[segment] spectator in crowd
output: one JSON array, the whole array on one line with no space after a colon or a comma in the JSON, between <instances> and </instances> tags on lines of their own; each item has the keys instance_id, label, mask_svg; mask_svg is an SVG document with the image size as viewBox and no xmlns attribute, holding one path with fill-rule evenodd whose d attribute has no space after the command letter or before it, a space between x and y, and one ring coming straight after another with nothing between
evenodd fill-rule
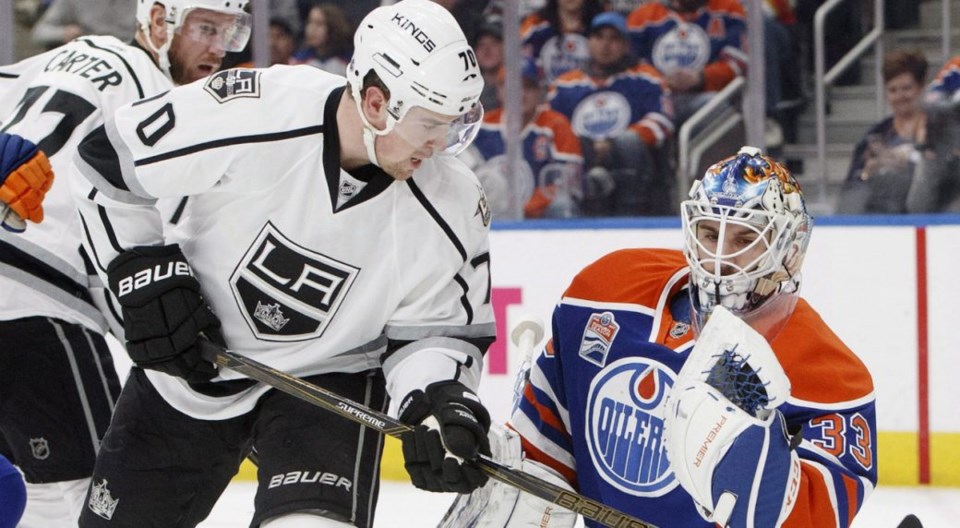
<instances>
[{"instance_id":1,"label":"spectator in crowd","mask_svg":"<svg viewBox=\"0 0 960 528\"><path fill-rule=\"evenodd\" d=\"M296 37L291 27L284 19L276 18L271 18L269 23L270 35L270 65L283 64L291 64L292 55L296 48Z\"/></svg>"},{"instance_id":2,"label":"spectator in crowd","mask_svg":"<svg viewBox=\"0 0 960 528\"><path fill-rule=\"evenodd\" d=\"M915 148L916 144L925 142L926 130L926 117L921 104L923 97L928 62L920 50L894 50L884 57L882 69L887 102L893 114L871 127L856 146L838 207L838 213L845 214L874 213L901 213L906 211L906 197L919 156Z\"/></svg>"},{"instance_id":3,"label":"spectator in crowd","mask_svg":"<svg viewBox=\"0 0 960 528\"><path fill-rule=\"evenodd\" d=\"M271 21L279 19L284 21L289 27L293 34L294 38L298 38L302 30L303 19L300 15L297 0L267 0L267 4L269 12L269 17Z\"/></svg>"},{"instance_id":4,"label":"spectator in crowd","mask_svg":"<svg viewBox=\"0 0 960 528\"><path fill-rule=\"evenodd\" d=\"M945 64L927 90L925 106L926 120L926 141L916 146L921 154L919 168L915 172L907 198L907 212L912 213L932 213L943 212L960 213L960 99L957 95L960 91L960 56L956 56Z\"/></svg>"},{"instance_id":5,"label":"spectator in crowd","mask_svg":"<svg viewBox=\"0 0 960 528\"><path fill-rule=\"evenodd\" d=\"M673 96L675 123L679 126L710 99L712 93L721 89L738 76L746 74L747 56L742 47L746 39L746 25L745 12L739 0L666 0L662 2L647 2L632 12L627 21L633 52L651 64L664 76Z\"/></svg>"},{"instance_id":6,"label":"spectator in crowd","mask_svg":"<svg viewBox=\"0 0 960 528\"><path fill-rule=\"evenodd\" d=\"M132 0L100 0L92 2L87 0L55 0L49 6L34 26L32 32L32 39L36 43L50 49L70 41L79 36L90 34L115 36L126 42L135 31L135 16L136 2Z\"/></svg>"},{"instance_id":7,"label":"spectator in crowd","mask_svg":"<svg viewBox=\"0 0 960 528\"><path fill-rule=\"evenodd\" d=\"M481 128L471 148L469 156L479 160L472 163L485 188L494 217L509 218L513 214L509 209L518 195L523 201L523 217L528 218L563 218L579 216L579 205L583 195L582 160L580 145L566 117L542 104L544 99L542 76L532 59L523 59L521 71L522 80L521 117L522 167L518 173L510 172L505 163L506 143L506 125L502 106L486 114ZM504 85L505 71L502 67L495 82L496 93L501 102L505 99Z\"/></svg>"},{"instance_id":8,"label":"spectator in crowd","mask_svg":"<svg viewBox=\"0 0 960 528\"><path fill-rule=\"evenodd\" d=\"M550 87L549 99L551 107L567 116L581 142L588 174L591 198L586 208L590 214L607 215L648 215L669 213L672 201L669 195L670 183L665 170L663 146L674 130L671 120L670 94L662 76L650 64L640 63L631 54L624 17L616 12L604 12L596 16L591 23L588 43L591 56L586 66L563 74Z\"/></svg>"},{"instance_id":9,"label":"spectator in crowd","mask_svg":"<svg viewBox=\"0 0 960 528\"><path fill-rule=\"evenodd\" d=\"M302 47L294 53L293 62L300 64L307 64L335 74L345 75L347 63L351 54L350 45L353 29L341 8L331 3L322 3L314 5L310 10L306 22Z\"/></svg>"},{"instance_id":10,"label":"spectator in crowd","mask_svg":"<svg viewBox=\"0 0 960 528\"><path fill-rule=\"evenodd\" d=\"M479 66L484 78L484 87L480 100L486 111L492 110L500 106L497 94L497 76L504 62L504 55L502 19L498 17L488 17L477 30L473 46Z\"/></svg>"},{"instance_id":11,"label":"spectator in crowd","mask_svg":"<svg viewBox=\"0 0 960 528\"><path fill-rule=\"evenodd\" d=\"M527 57L533 58L544 73L546 83L552 82L562 73L583 67L589 59L586 33L594 16L603 11L603 6L600 0L547 0L545 6L534 13L527 16L521 23L521 42L523 54Z\"/></svg>"}]
</instances>

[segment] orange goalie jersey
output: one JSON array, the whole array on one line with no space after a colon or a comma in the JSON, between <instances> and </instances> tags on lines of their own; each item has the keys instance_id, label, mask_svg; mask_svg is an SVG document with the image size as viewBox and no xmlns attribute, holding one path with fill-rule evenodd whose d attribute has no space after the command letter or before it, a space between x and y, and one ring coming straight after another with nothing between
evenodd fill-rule
<instances>
[{"instance_id":1,"label":"orange goalie jersey","mask_svg":"<svg viewBox=\"0 0 960 528\"><path fill-rule=\"evenodd\" d=\"M694 343L687 289L687 265L680 250L619 250L598 260L578 274L555 309L552 320L553 337L535 361L521 403L509 422L521 435L526 455L557 470L581 493L659 526L713 527L697 513L692 497L678 484L662 443L665 400ZM803 432L797 451L802 468L796 501L784 527L847 527L877 482L877 458L874 391L871 376L861 361L845 346L807 302L801 299L786 326L771 344L792 383L792 395L778 410L784 414L789 430ZM587 520L586 526L600 526Z\"/></svg>"}]
</instances>

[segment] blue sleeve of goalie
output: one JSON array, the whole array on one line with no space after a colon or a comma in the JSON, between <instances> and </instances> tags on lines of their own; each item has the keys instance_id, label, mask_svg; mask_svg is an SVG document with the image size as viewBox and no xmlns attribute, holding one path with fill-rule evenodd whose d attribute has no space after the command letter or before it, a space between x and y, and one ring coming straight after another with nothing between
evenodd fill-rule
<instances>
[{"instance_id":1,"label":"blue sleeve of goalie","mask_svg":"<svg viewBox=\"0 0 960 528\"><path fill-rule=\"evenodd\" d=\"M20 520L26 504L26 491L23 479L18 470L4 457L0 454L0 498L2 498L2 507L0 507L0 528L15 528Z\"/></svg>"},{"instance_id":2,"label":"blue sleeve of goalie","mask_svg":"<svg viewBox=\"0 0 960 528\"><path fill-rule=\"evenodd\" d=\"M740 433L716 467L712 483L712 493L715 504L724 492L732 492L738 499L728 522L728 526L765 528L778 526L778 520L785 519L786 515L781 516L783 511L793 507L787 502L795 499L799 480L799 469L792 473L797 482L787 482L791 477L791 469L795 464L799 468L799 458L791 447L791 442L782 413L775 411L776 417L766 425L754 425Z\"/></svg>"}]
</instances>

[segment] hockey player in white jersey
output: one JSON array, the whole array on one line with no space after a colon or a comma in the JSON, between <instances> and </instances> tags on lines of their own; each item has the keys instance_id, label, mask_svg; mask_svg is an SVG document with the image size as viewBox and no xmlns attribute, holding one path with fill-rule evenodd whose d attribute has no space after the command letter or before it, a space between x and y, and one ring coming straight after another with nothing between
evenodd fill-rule
<instances>
[{"instance_id":1,"label":"hockey player in white jersey","mask_svg":"<svg viewBox=\"0 0 960 528\"><path fill-rule=\"evenodd\" d=\"M0 68L0 198L13 209L2 213L5 229L0 231L0 382L0 431L7 441L1 451L25 472L30 498L21 526L76 526L93 469L96 450L108 424L121 387L105 340L106 316L120 307L106 305L101 282L81 250L81 227L69 189L68 168L81 140L124 104L169 90L172 86L196 80L217 71L225 51L242 48L249 34L249 16L243 10L246 1L185 0L137 0L138 31L129 44L107 36L85 36L46 53Z\"/></svg>"},{"instance_id":2,"label":"hockey player in white jersey","mask_svg":"<svg viewBox=\"0 0 960 528\"><path fill-rule=\"evenodd\" d=\"M415 485L428 490L467 492L487 479L466 461L487 450L488 413L475 395L485 351L494 338L488 255L489 208L476 176L452 156L470 143L481 120L482 79L473 51L449 11L428 0L406 0L372 11L359 25L347 79L307 66L228 70L119 110L104 132L86 139L70 176L94 262L122 306L128 351L135 364L97 458L90 501L81 518L81 527L194 526L206 517L251 447L257 452L259 484L251 527L372 526L376 503L382 435L203 360L197 341L207 339L392 415L418 427L403 438L405 463ZM192 211L175 232L163 232L155 200L188 194Z\"/></svg>"}]
</instances>

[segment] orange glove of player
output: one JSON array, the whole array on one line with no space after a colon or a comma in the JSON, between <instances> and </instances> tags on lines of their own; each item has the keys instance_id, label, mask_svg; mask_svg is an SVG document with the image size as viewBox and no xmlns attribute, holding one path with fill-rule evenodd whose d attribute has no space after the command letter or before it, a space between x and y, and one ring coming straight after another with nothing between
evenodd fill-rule
<instances>
[{"instance_id":1,"label":"orange glove of player","mask_svg":"<svg viewBox=\"0 0 960 528\"><path fill-rule=\"evenodd\" d=\"M46 193L52 185L54 175L47 157L37 146L28 140L17 135L0 133L0 203L0 221L5 229L17 232L23 231L25 227L24 219L37 223L43 220L42 202Z\"/></svg>"}]
</instances>

